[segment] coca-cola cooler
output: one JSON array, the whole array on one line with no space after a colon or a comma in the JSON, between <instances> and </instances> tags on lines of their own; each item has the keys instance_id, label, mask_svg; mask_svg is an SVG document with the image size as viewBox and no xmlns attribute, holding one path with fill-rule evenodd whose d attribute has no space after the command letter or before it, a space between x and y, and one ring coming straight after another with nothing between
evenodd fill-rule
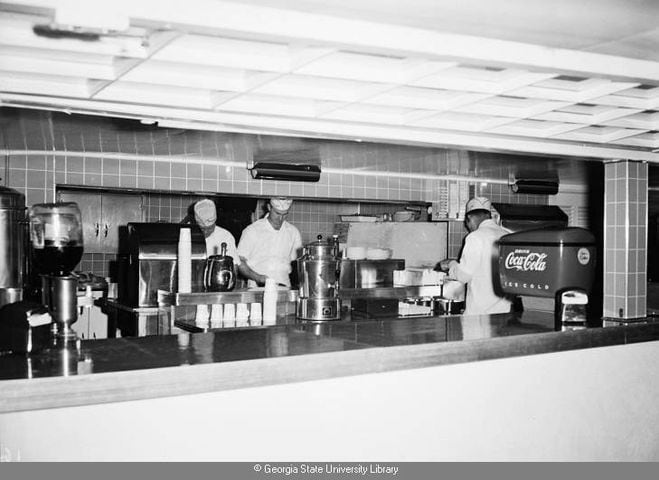
<instances>
[{"instance_id":1,"label":"coca-cola cooler","mask_svg":"<svg viewBox=\"0 0 659 480\"><path fill-rule=\"evenodd\" d=\"M556 324L566 326L586 326L588 298L595 278L596 244L594 236L587 230L575 227L551 227L538 229L521 231L503 236L499 241L499 276L502 289L506 294L535 297L554 298L554 308Z\"/></svg>"}]
</instances>

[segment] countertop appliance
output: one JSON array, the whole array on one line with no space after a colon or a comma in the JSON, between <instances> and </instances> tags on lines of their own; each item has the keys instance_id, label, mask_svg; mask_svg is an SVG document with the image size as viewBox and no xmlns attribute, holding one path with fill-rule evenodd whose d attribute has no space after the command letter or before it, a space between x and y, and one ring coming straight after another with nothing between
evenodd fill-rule
<instances>
[{"instance_id":1,"label":"countertop appliance","mask_svg":"<svg viewBox=\"0 0 659 480\"><path fill-rule=\"evenodd\" d=\"M391 260L355 260L342 262L342 286L348 282L354 282L354 288L390 287L394 285L394 271L402 274L401 270L433 268L439 259L446 258L447 254L448 222L383 222L338 224L345 233L344 241L349 257L354 248L362 248L367 252L372 249L386 249L391 251ZM355 316L363 315L368 318L389 316L399 314L399 299L369 298L351 299L351 308Z\"/></svg>"},{"instance_id":2,"label":"countertop appliance","mask_svg":"<svg viewBox=\"0 0 659 480\"><path fill-rule=\"evenodd\" d=\"M405 269L405 259L361 260L344 259L341 260L340 289L368 289L394 287L394 273ZM376 317L397 314L399 301L397 298L353 298L349 301L350 308L356 318L363 316L368 317ZM346 307L348 302L344 301Z\"/></svg>"},{"instance_id":3,"label":"countertop appliance","mask_svg":"<svg viewBox=\"0 0 659 480\"><path fill-rule=\"evenodd\" d=\"M297 267L300 294L297 307L297 317L304 320L316 321L339 320L341 311L341 302L338 295L341 263L338 247L338 239L334 237L328 240L323 240L321 235L317 235L319 239L304 246L302 255L297 261Z\"/></svg>"},{"instance_id":4,"label":"countertop appliance","mask_svg":"<svg viewBox=\"0 0 659 480\"><path fill-rule=\"evenodd\" d=\"M206 264L206 246L203 234L197 226L169 223L127 223L126 238L122 243L122 253L119 258L118 289L118 300L121 304L131 307L148 307L157 306L157 291L160 289L168 291L177 291L177 252L179 232L182 227L191 229L192 255L192 292L204 292L204 271Z\"/></svg>"},{"instance_id":5,"label":"countertop appliance","mask_svg":"<svg viewBox=\"0 0 659 480\"><path fill-rule=\"evenodd\" d=\"M364 288L389 287L394 285L394 271L405 270L405 259L361 260L353 260L345 257L341 260L339 284L340 282L340 288Z\"/></svg>"},{"instance_id":6,"label":"countertop appliance","mask_svg":"<svg viewBox=\"0 0 659 480\"><path fill-rule=\"evenodd\" d=\"M211 255L207 258L204 273L204 286L206 291L213 291L220 292L233 290L236 282L236 276L233 258L226 253L227 245L224 241L221 245L221 253L218 255Z\"/></svg>"},{"instance_id":7,"label":"countertop appliance","mask_svg":"<svg viewBox=\"0 0 659 480\"><path fill-rule=\"evenodd\" d=\"M524 296L554 298L554 308L556 325L566 328L584 328L587 321L587 305L595 275L596 253L595 237L587 230L575 227L565 228L546 228L522 231L503 236L499 241L499 258L498 262L500 285L505 293Z\"/></svg>"},{"instance_id":8,"label":"countertop appliance","mask_svg":"<svg viewBox=\"0 0 659 480\"><path fill-rule=\"evenodd\" d=\"M0 306L20 301L23 296L23 286L25 270L25 230L24 226L25 216L25 197L19 192L10 188L0 186Z\"/></svg>"},{"instance_id":9,"label":"countertop appliance","mask_svg":"<svg viewBox=\"0 0 659 480\"><path fill-rule=\"evenodd\" d=\"M56 327L56 336L66 341L77 339L77 334L70 326L78 319L78 300L77 296L78 284L78 277L71 272L80 261L83 251L82 218L77 204L73 202L34 204L29 211L31 244L35 269L41 274L42 284L42 303L49 311Z\"/></svg>"}]
</instances>

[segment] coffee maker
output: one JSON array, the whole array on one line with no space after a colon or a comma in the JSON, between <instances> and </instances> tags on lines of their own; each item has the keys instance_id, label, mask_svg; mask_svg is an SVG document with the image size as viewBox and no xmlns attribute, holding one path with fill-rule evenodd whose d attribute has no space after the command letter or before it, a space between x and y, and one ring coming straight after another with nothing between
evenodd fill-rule
<instances>
[{"instance_id":1,"label":"coffee maker","mask_svg":"<svg viewBox=\"0 0 659 480\"><path fill-rule=\"evenodd\" d=\"M586 327L588 298L594 281L596 258L596 247L594 235L587 230L575 227L549 227L540 229L526 230L506 235L500 238L498 263L500 283L504 293L523 296L553 298L555 326L557 330L568 330Z\"/></svg>"},{"instance_id":2,"label":"coffee maker","mask_svg":"<svg viewBox=\"0 0 659 480\"><path fill-rule=\"evenodd\" d=\"M65 341L74 340L78 337L70 326L77 320L77 296L78 278L71 273L81 259L83 251L83 243L81 213L76 203L52 203L36 204L31 207L29 212L30 232L33 264L36 271L40 273L42 290L41 295L42 304L48 309L53 321L53 331L58 339Z\"/></svg>"},{"instance_id":3,"label":"coffee maker","mask_svg":"<svg viewBox=\"0 0 659 480\"><path fill-rule=\"evenodd\" d=\"M0 186L0 307L22 300L25 277L24 251L25 197L19 192L7 187Z\"/></svg>"},{"instance_id":4,"label":"coffee maker","mask_svg":"<svg viewBox=\"0 0 659 480\"><path fill-rule=\"evenodd\" d=\"M340 320L341 304L338 296L341 260L339 256L338 236L328 240L323 240L321 235L318 235L317 240L304 246L302 255L297 261L297 269L300 286L297 310L297 318L312 321Z\"/></svg>"},{"instance_id":5,"label":"coffee maker","mask_svg":"<svg viewBox=\"0 0 659 480\"><path fill-rule=\"evenodd\" d=\"M236 281L236 277L233 258L226 253L227 249L227 243L221 242L221 253L209 256L206 261L206 265L204 271L204 287L207 292L221 292L230 291L234 289Z\"/></svg>"}]
</instances>

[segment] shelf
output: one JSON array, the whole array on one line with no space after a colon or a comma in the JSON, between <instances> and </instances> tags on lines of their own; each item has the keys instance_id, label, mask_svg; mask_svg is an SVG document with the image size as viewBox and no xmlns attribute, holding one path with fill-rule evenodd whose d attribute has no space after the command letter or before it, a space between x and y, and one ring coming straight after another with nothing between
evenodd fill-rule
<instances>
[{"instance_id":1,"label":"shelf","mask_svg":"<svg viewBox=\"0 0 659 480\"><path fill-rule=\"evenodd\" d=\"M226 292L204 292L182 293L170 292L162 290L158 290L158 305L163 306L207 305L232 303L230 304L247 303L263 303L264 288L258 288L256 289L243 289ZM278 302L296 302L298 297L298 290L278 289Z\"/></svg>"},{"instance_id":2,"label":"shelf","mask_svg":"<svg viewBox=\"0 0 659 480\"><path fill-rule=\"evenodd\" d=\"M158 302L160 306L182 306L201 305L222 304L231 303L235 304L242 303L263 303L263 288L259 289L245 289L228 292L209 292L175 293L162 290L158 290ZM344 289L339 290L339 298L346 300L360 298L402 299L410 297L437 297L442 295L442 288L438 285L429 285L425 286L410 286ZM298 290L278 289L278 302L297 302L299 295Z\"/></svg>"}]
</instances>

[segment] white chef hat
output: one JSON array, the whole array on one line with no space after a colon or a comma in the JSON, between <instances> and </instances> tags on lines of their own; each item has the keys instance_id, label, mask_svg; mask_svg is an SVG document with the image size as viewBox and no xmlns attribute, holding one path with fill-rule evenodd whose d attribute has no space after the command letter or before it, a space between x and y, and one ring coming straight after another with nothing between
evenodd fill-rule
<instances>
[{"instance_id":1,"label":"white chef hat","mask_svg":"<svg viewBox=\"0 0 659 480\"><path fill-rule=\"evenodd\" d=\"M200 227L207 227L215 225L216 219L216 208L214 202L208 199L204 199L197 202L194 207L195 220Z\"/></svg>"},{"instance_id":2,"label":"white chef hat","mask_svg":"<svg viewBox=\"0 0 659 480\"><path fill-rule=\"evenodd\" d=\"M482 210L491 211L491 204L490 200L485 197L473 197L467 202L466 207L466 213L470 213L471 211L478 210Z\"/></svg>"},{"instance_id":3,"label":"white chef hat","mask_svg":"<svg viewBox=\"0 0 659 480\"><path fill-rule=\"evenodd\" d=\"M293 200L289 198L285 197L276 197L270 199L270 204L273 208L279 212L283 213L287 212L290 208L292 204Z\"/></svg>"}]
</instances>

